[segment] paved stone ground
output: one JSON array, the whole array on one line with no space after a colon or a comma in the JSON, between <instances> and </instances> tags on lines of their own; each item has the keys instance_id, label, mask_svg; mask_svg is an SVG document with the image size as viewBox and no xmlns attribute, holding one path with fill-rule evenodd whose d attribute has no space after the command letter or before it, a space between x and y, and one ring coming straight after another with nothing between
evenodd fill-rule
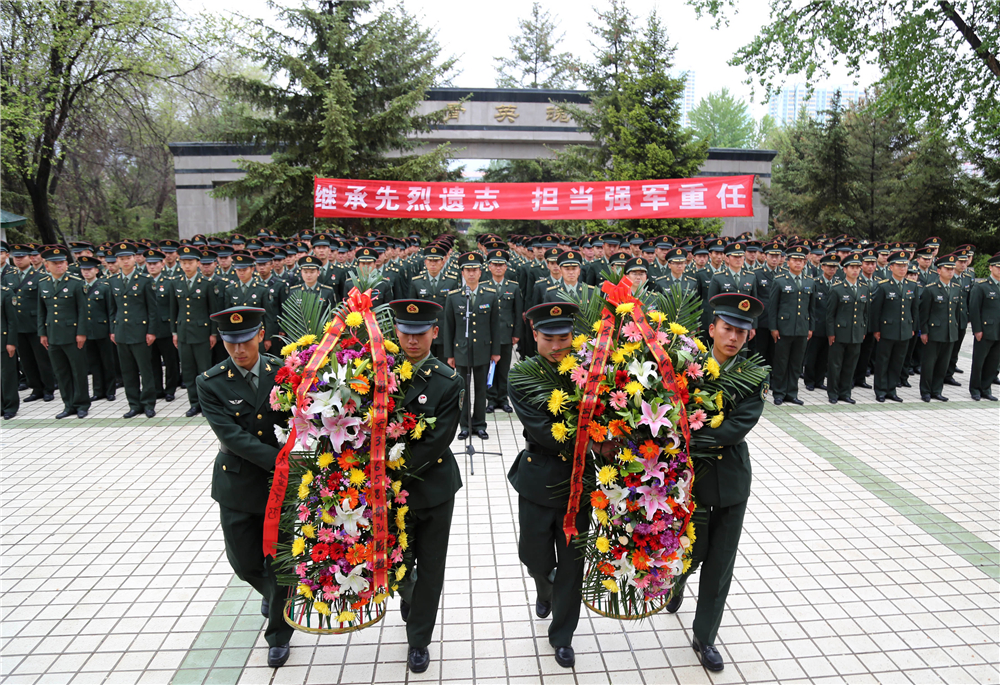
<instances>
[{"instance_id":1,"label":"paved stone ground","mask_svg":"<svg viewBox=\"0 0 1000 685\"><path fill-rule=\"evenodd\" d=\"M225 559L216 506L208 495L216 443L203 418L185 419L186 402L159 403L157 418L124 420L125 401L97 403L87 419L54 420L58 402L25 404L16 419L2 423L0 683L319 683L476 682L489 683L725 683L781 681L923 683L996 683L1000 678L998 460L1000 406L969 401L967 390L945 386L951 402L922 404L915 389L901 391L905 404L876 404L870 391L855 390L856 406L828 405L824 393L801 392L805 407L769 405L750 439L755 479L735 576L718 642L727 668L711 677L699 666L689 646L697 582L677 615L661 614L642 622L620 622L585 613L574 642L578 663L572 672L557 666L545 638L547 621L534 618L532 585L517 558L516 498L504 477L522 439L515 417L500 413L491 417L491 441L474 445L503 454L475 455L475 475L465 466L465 486L458 494L443 601L426 674L407 675L405 632L395 604L380 625L348 636L294 636L291 660L280 670L267 669L258 599L234 577ZM959 366L969 369L971 342L967 341Z\"/></svg>"}]
</instances>

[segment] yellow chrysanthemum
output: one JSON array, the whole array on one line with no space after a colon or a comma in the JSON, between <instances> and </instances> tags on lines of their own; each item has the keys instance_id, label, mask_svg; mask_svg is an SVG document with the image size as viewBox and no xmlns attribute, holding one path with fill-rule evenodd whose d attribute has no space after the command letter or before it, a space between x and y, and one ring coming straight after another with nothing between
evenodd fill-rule
<instances>
[{"instance_id":1,"label":"yellow chrysanthemum","mask_svg":"<svg viewBox=\"0 0 1000 685\"><path fill-rule=\"evenodd\" d=\"M685 335L689 332L687 328L675 322L671 322L669 326L671 333L675 335Z\"/></svg>"},{"instance_id":2,"label":"yellow chrysanthemum","mask_svg":"<svg viewBox=\"0 0 1000 685\"><path fill-rule=\"evenodd\" d=\"M424 431L426 427L426 423L422 420L410 431L410 436L413 440L417 440L421 438Z\"/></svg>"},{"instance_id":3,"label":"yellow chrysanthemum","mask_svg":"<svg viewBox=\"0 0 1000 685\"><path fill-rule=\"evenodd\" d=\"M329 355L324 355L320 361L320 362L317 367L317 369L321 369L329 364L330 360L330 359Z\"/></svg>"},{"instance_id":4,"label":"yellow chrysanthemum","mask_svg":"<svg viewBox=\"0 0 1000 685\"><path fill-rule=\"evenodd\" d=\"M397 480L398 481L393 481L391 485L394 495L398 496L401 490L402 486L402 482Z\"/></svg>"},{"instance_id":5,"label":"yellow chrysanthemum","mask_svg":"<svg viewBox=\"0 0 1000 685\"><path fill-rule=\"evenodd\" d=\"M618 365L622 365L625 360L625 352L623 348L617 348L611 355L611 360L613 364Z\"/></svg>"},{"instance_id":6,"label":"yellow chrysanthemum","mask_svg":"<svg viewBox=\"0 0 1000 685\"><path fill-rule=\"evenodd\" d=\"M351 485L360 485L365 482L366 478L364 471L356 468L352 468L349 473L349 479Z\"/></svg>"},{"instance_id":7,"label":"yellow chrysanthemum","mask_svg":"<svg viewBox=\"0 0 1000 685\"><path fill-rule=\"evenodd\" d=\"M565 404L569 400L569 395L561 389L557 388L552 390L548 402L548 411L553 415L557 415L562 411Z\"/></svg>"},{"instance_id":8,"label":"yellow chrysanthemum","mask_svg":"<svg viewBox=\"0 0 1000 685\"><path fill-rule=\"evenodd\" d=\"M559 362L558 371L561 374L567 374L578 366L578 362L576 357L572 355L567 355Z\"/></svg>"},{"instance_id":9,"label":"yellow chrysanthemum","mask_svg":"<svg viewBox=\"0 0 1000 685\"><path fill-rule=\"evenodd\" d=\"M388 593L382 593L376 594L372 601L376 605L383 603L388 597Z\"/></svg>"},{"instance_id":10,"label":"yellow chrysanthemum","mask_svg":"<svg viewBox=\"0 0 1000 685\"><path fill-rule=\"evenodd\" d=\"M619 304L616 308L616 315L622 315L629 314L633 311L634 307L634 303L630 302L624 302L626 303Z\"/></svg>"},{"instance_id":11,"label":"yellow chrysanthemum","mask_svg":"<svg viewBox=\"0 0 1000 685\"><path fill-rule=\"evenodd\" d=\"M407 569L406 564L402 564L396 571L395 576L396 581L401 581L405 576Z\"/></svg>"},{"instance_id":12,"label":"yellow chrysanthemum","mask_svg":"<svg viewBox=\"0 0 1000 685\"><path fill-rule=\"evenodd\" d=\"M297 347L297 343L293 342L281 348L280 353L281 356L285 357L296 351Z\"/></svg>"},{"instance_id":13,"label":"yellow chrysanthemum","mask_svg":"<svg viewBox=\"0 0 1000 685\"><path fill-rule=\"evenodd\" d=\"M385 339L383 343L384 349L391 354L395 354L399 352L400 348L391 340Z\"/></svg>"},{"instance_id":14,"label":"yellow chrysanthemum","mask_svg":"<svg viewBox=\"0 0 1000 685\"><path fill-rule=\"evenodd\" d=\"M692 564L692 558L689 556L684 559L682 573L687 573L689 569Z\"/></svg>"},{"instance_id":15,"label":"yellow chrysanthemum","mask_svg":"<svg viewBox=\"0 0 1000 685\"><path fill-rule=\"evenodd\" d=\"M412 364L408 361L404 361L396 370L400 378L404 380L408 380L412 378L413 373L413 369Z\"/></svg>"},{"instance_id":16,"label":"yellow chrysanthemum","mask_svg":"<svg viewBox=\"0 0 1000 685\"><path fill-rule=\"evenodd\" d=\"M643 344L639 342L629 342L622 346L624 353L627 357L633 354L642 347Z\"/></svg>"},{"instance_id":17,"label":"yellow chrysanthemum","mask_svg":"<svg viewBox=\"0 0 1000 685\"><path fill-rule=\"evenodd\" d=\"M616 593L620 590L617 583L615 580L608 578L610 579L605 579L601 582L607 590L612 593Z\"/></svg>"},{"instance_id":18,"label":"yellow chrysanthemum","mask_svg":"<svg viewBox=\"0 0 1000 685\"><path fill-rule=\"evenodd\" d=\"M348 623L355 620L356 616L355 612L347 611L343 611L337 615L337 616L334 620L338 623Z\"/></svg>"},{"instance_id":19,"label":"yellow chrysanthemum","mask_svg":"<svg viewBox=\"0 0 1000 685\"><path fill-rule=\"evenodd\" d=\"M330 525L334 523L334 519L327 510L323 509L321 512L321 518L324 523Z\"/></svg>"},{"instance_id":20,"label":"yellow chrysanthemum","mask_svg":"<svg viewBox=\"0 0 1000 685\"><path fill-rule=\"evenodd\" d=\"M348 314L345 320L346 325L352 328L355 328L359 326L363 323L363 317L361 313L357 312L352 312Z\"/></svg>"},{"instance_id":21,"label":"yellow chrysanthemum","mask_svg":"<svg viewBox=\"0 0 1000 685\"><path fill-rule=\"evenodd\" d=\"M606 486L614 483L618 475L618 471L615 467L606 465L602 467L598 473L598 479L601 484Z\"/></svg>"},{"instance_id":22,"label":"yellow chrysanthemum","mask_svg":"<svg viewBox=\"0 0 1000 685\"><path fill-rule=\"evenodd\" d=\"M311 471L307 471L301 478L301 483L305 485L309 485L313 480L314 477Z\"/></svg>"},{"instance_id":23,"label":"yellow chrysanthemum","mask_svg":"<svg viewBox=\"0 0 1000 685\"><path fill-rule=\"evenodd\" d=\"M401 549L405 551L408 547L408 538L406 532L400 532L397 537L397 541Z\"/></svg>"},{"instance_id":24,"label":"yellow chrysanthemum","mask_svg":"<svg viewBox=\"0 0 1000 685\"><path fill-rule=\"evenodd\" d=\"M334 325L334 321L330 321L325 324L324 329L324 334L328 333L333 326Z\"/></svg>"},{"instance_id":25,"label":"yellow chrysanthemum","mask_svg":"<svg viewBox=\"0 0 1000 685\"><path fill-rule=\"evenodd\" d=\"M304 596L309 599L313 599L313 594L311 589L308 585L304 584L299 584L297 588L297 593Z\"/></svg>"},{"instance_id":26,"label":"yellow chrysanthemum","mask_svg":"<svg viewBox=\"0 0 1000 685\"><path fill-rule=\"evenodd\" d=\"M297 537L293 542L292 547L292 556L298 556L302 555L305 551L305 539Z\"/></svg>"},{"instance_id":27,"label":"yellow chrysanthemum","mask_svg":"<svg viewBox=\"0 0 1000 685\"><path fill-rule=\"evenodd\" d=\"M634 453L629 449L625 447L618 456L619 460L626 463L634 461L636 457Z\"/></svg>"},{"instance_id":28,"label":"yellow chrysanthemum","mask_svg":"<svg viewBox=\"0 0 1000 685\"><path fill-rule=\"evenodd\" d=\"M319 613L327 616L331 615L331 611L329 606L323 602L318 601L313 603L313 608Z\"/></svg>"},{"instance_id":29,"label":"yellow chrysanthemum","mask_svg":"<svg viewBox=\"0 0 1000 685\"><path fill-rule=\"evenodd\" d=\"M608 538L601 536L596 539L595 544L596 549L601 553L607 553L610 548L610 543Z\"/></svg>"},{"instance_id":30,"label":"yellow chrysanthemum","mask_svg":"<svg viewBox=\"0 0 1000 685\"><path fill-rule=\"evenodd\" d=\"M318 466L321 468L325 468L331 464L334 460L333 456L330 452L319 454L318 461Z\"/></svg>"},{"instance_id":31,"label":"yellow chrysanthemum","mask_svg":"<svg viewBox=\"0 0 1000 685\"><path fill-rule=\"evenodd\" d=\"M306 334L298 339L297 344L304 347L312 344L316 342L316 336L312 334Z\"/></svg>"},{"instance_id":32,"label":"yellow chrysanthemum","mask_svg":"<svg viewBox=\"0 0 1000 685\"><path fill-rule=\"evenodd\" d=\"M642 384L637 381L632 381L625 385L625 391L631 396L635 395L643 390Z\"/></svg>"},{"instance_id":33,"label":"yellow chrysanthemum","mask_svg":"<svg viewBox=\"0 0 1000 685\"><path fill-rule=\"evenodd\" d=\"M316 537L315 531L315 527L310 524L306 524L301 527L301 533L307 538L311 539Z\"/></svg>"},{"instance_id":34,"label":"yellow chrysanthemum","mask_svg":"<svg viewBox=\"0 0 1000 685\"><path fill-rule=\"evenodd\" d=\"M609 521L608 515L606 511L602 509L595 509L594 514L599 524L603 526L607 526Z\"/></svg>"},{"instance_id":35,"label":"yellow chrysanthemum","mask_svg":"<svg viewBox=\"0 0 1000 685\"><path fill-rule=\"evenodd\" d=\"M723 393L720 389L713 397L713 402L717 408L721 409L723 402Z\"/></svg>"},{"instance_id":36,"label":"yellow chrysanthemum","mask_svg":"<svg viewBox=\"0 0 1000 685\"><path fill-rule=\"evenodd\" d=\"M402 505L396 512L396 516L395 518L397 527L401 530L405 530L405 516L408 512L410 508L406 505Z\"/></svg>"},{"instance_id":37,"label":"yellow chrysanthemum","mask_svg":"<svg viewBox=\"0 0 1000 685\"><path fill-rule=\"evenodd\" d=\"M564 422L554 423L551 429L551 433L554 439L561 443L566 441L569 432L567 427Z\"/></svg>"},{"instance_id":38,"label":"yellow chrysanthemum","mask_svg":"<svg viewBox=\"0 0 1000 685\"><path fill-rule=\"evenodd\" d=\"M587 335L581 334L573 338L572 345L575 351L579 351L587 341Z\"/></svg>"},{"instance_id":39,"label":"yellow chrysanthemum","mask_svg":"<svg viewBox=\"0 0 1000 685\"><path fill-rule=\"evenodd\" d=\"M701 353L707 352L707 348L705 345L700 339L694 338L695 345Z\"/></svg>"},{"instance_id":40,"label":"yellow chrysanthemum","mask_svg":"<svg viewBox=\"0 0 1000 685\"><path fill-rule=\"evenodd\" d=\"M299 485L297 495L298 499L302 500L307 498L310 493L310 489L308 484L303 483Z\"/></svg>"},{"instance_id":41,"label":"yellow chrysanthemum","mask_svg":"<svg viewBox=\"0 0 1000 685\"><path fill-rule=\"evenodd\" d=\"M704 369L707 375L713 380L718 378L720 374L720 367L718 363L714 358L710 356L707 359L704 365Z\"/></svg>"},{"instance_id":42,"label":"yellow chrysanthemum","mask_svg":"<svg viewBox=\"0 0 1000 685\"><path fill-rule=\"evenodd\" d=\"M720 412L713 416L709 424L711 428L718 428L723 422L724 418L724 414L720 410Z\"/></svg>"},{"instance_id":43,"label":"yellow chrysanthemum","mask_svg":"<svg viewBox=\"0 0 1000 685\"><path fill-rule=\"evenodd\" d=\"M599 334L601 331L601 329L604 321L599 319L593 324L592 329L595 334Z\"/></svg>"},{"instance_id":44,"label":"yellow chrysanthemum","mask_svg":"<svg viewBox=\"0 0 1000 685\"><path fill-rule=\"evenodd\" d=\"M690 544L693 545L696 539L695 528L693 521L689 521L686 531L686 535L688 538Z\"/></svg>"},{"instance_id":45,"label":"yellow chrysanthemum","mask_svg":"<svg viewBox=\"0 0 1000 685\"><path fill-rule=\"evenodd\" d=\"M666 319L666 315L661 312L654 310L652 310L647 313L647 317L651 320L656 323L662 323Z\"/></svg>"},{"instance_id":46,"label":"yellow chrysanthemum","mask_svg":"<svg viewBox=\"0 0 1000 685\"><path fill-rule=\"evenodd\" d=\"M366 411L363 417L363 421L368 427L373 427L374 423L374 404Z\"/></svg>"}]
</instances>

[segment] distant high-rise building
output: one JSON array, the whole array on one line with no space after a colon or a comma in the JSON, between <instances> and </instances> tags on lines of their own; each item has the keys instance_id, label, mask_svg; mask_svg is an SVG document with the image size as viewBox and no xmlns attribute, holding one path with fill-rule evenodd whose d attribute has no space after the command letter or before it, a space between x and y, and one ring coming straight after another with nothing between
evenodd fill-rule
<instances>
[{"instance_id":1,"label":"distant high-rise building","mask_svg":"<svg viewBox=\"0 0 1000 685\"><path fill-rule=\"evenodd\" d=\"M691 70L674 70L671 75L675 78L683 79L685 83L681 105L681 126L689 126L689 121L688 114L697 104L696 97L695 76L695 72Z\"/></svg>"},{"instance_id":2,"label":"distant high-rise building","mask_svg":"<svg viewBox=\"0 0 1000 685\"><path fill-rule=\"evenodd\" d=\"M862 98L864 91L856 86L850 85L837 85L821 84L816 86L811 95L808 91L808 87L805 83L787 84L778 95L772 98L769 104L769 114L780 124L792 122L799 116L800 111L805 110L808 116L822 122L825 118L824 111L830 108L835 94L839 90L841 94L842 106L846 106L850 102L857 102Z\"/></svg>"}]
</instances>

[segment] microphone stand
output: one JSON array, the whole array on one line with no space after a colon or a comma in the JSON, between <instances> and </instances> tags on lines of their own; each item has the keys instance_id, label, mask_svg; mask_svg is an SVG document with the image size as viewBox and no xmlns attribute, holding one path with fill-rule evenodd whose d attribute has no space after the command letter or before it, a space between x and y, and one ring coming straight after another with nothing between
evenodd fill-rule
<instances>
[{"instance_id":1,"label":"microphone stand","mask_svg":"<svg viewBox=\"0 0 1000 685\"><path fill-rule=\"evenodd\" d=\"M465 333L470 363L468 367L469 371L466 378L466 398L467 402L466 417L469 434L466 439L466 452L470 470L470 475L474 475L474 455L477 453L472 441L472 420L473 410L472 383L473 367L471 363L472 349L470 334L471 306L471 290L466 284L465 289L466 300L465 321ZM481 450L480 454L484 455L504 456L500 453Z\"/></svg>"}]
</instances>

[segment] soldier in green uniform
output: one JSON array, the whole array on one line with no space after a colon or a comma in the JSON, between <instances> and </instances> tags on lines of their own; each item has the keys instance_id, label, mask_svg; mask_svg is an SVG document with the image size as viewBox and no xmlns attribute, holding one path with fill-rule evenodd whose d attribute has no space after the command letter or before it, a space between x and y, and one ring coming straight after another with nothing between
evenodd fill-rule
<instances>
[{"instance_id":1,"label":"soldier in green uniform","mask_svg":"<svg viewBox=\"0 0 1000 685\"><path fill-rule=\"evenodd\" d=\"M57 380L64 409L54 417L60 419L73 415L81 419L87 416L91 404L89 392L86 354L84 348L87 338L87 307L82 278L68 273L68 252L65 248L55 247L42 252L49 275L41 278L38 285L38 335L42 346L46 348Z\"/></svg>"},{"instance_id":2,"label":"soldier in green uniform","mask_svg":"<svg viewBox=\"0 0 1000 685\"><path fill-rule=\"evenodd\" d=\"M480 282L483 260L479 253L469 252L461 255L458 260L465 285L450 292L446 300L444 318L444 352L448 364L459 372L475 397L470 398L467 393L462 406L459 439L466 439L472 430L483 440L490 438L486 429L486 385L490 362L500 362L500 307L496 290ZM471 421L469 414L470 400L473 407Z\"/></svg>"},{"instance_id":3,"label":"soldier in green uniform","mask_svg":"<svg viewBox=\"0 0 1000 685\"><path fill-rule=\"evenodd\" d=\"M91 402L105 398L109 401L115 401L116 375L114 362L115 350L110 338L111 325L115 317L115 303L111 285L104 279L99 277L100 261L94 257L81 256L78 261L84 284L84 290L87 301L87 340L85 348L87 356L89 372L93 376Z\"/></svg>"},{"instance_id":4,"label":"soldier in green uniform","mask_svg":"<svg viewBox=\"0 0 1000 685\"><path fill-rule=\"evenodd\" d=\"M47 351L41 344L37 331L39 323L38 314L38 283L45 273L36 269L31 262L31 245L15 244L10 249L15 268L6 272L3 277L4 282L12 291L11 302L15 312L16 322L18 359L28 385L32 391L23 401L27 403L41 399L46 402L53 401L56 381Z\"/></svg>"},{"instance_id":5,"label":"soldier in green uniform","mask_svg":"<svg viewBox=\"0 0 1000 685\"><path fill-rule=\"evenodd\" d=\"M523 298L517 282L506 278L509 254L505 249L492 249L486 254L490 276L481 282L496 290L499 304L499 330L496 334L500 341L500 359L497 363L492 385L487 391L487 403L486 412L491 413L499 408L510 414L513 410L508 400L508 379L511 366L513 350L523 336Z\"/></svg>"},{"instance_id":6,"label":"soldier in green uniform","mask_svg":"<svg viewBox=\"0 0 1000 685\"><path fill-rule=\"evenodd\" d=\"M317 299L326 304L319 305L321 312L324 307L332 308L337 302L333 288L319 282L320 274L320 261L315 257L308 255L300 261L300 274L301 282L290 287L282 303L282 310L292 304L312 307ZM282 334L279 320L279 334ZM280 311L275 318L280 317Z\"/></svg>"},{"instance_id":7,"label":"soldier in green uniform","mask_svg":"<svg viewBox=\"0 0 1000 685\"><path fill-rule=\"evenodd\" d=\"M826 310L830 290L836 282L835 274L839 268L840 260L834 255L824 255L820 261L820 272L818 277L814 278L815 288L813 296L814 315L813 326L813 336L807 344L804 366L803 380L808 391L828 389L823 380L827 377L829 344L826 326Z\"/></svg>"},{"instance_id":8,"label":"soldier in green uniform","mask_svg":"<svg viewBox=\"0 0 1000 685\"><path fill-rule=\"evenodd\" d=\"M874 325L870 327L877 342L873 381L876 400L883 403L886 399L897 402L902 402L896 391L902 380L901 376L909 344L917 329L918 319L918 285L906 279L908 260L905 252L899 251L890 255L888 262L890 278L880 280L874 288L869 318Z\"/></svg>"},{"instance_id":9,"label":"soldier in green uniform","mask_svg":"<svg viewBox=\"0 0 1000 685\"><path fill-rule=\"evenodd\" d=\"M172 338L171 313L174 297L174 287L171 278L163 274L164 254L157 250L149 249L142 253L146 260L147 274L152 280L152 286L157 305L157 315L155 330L156 340L150 349L156 388L156 398L172 402L175 397L176 390L181 381L178 351Z\"/></svg>"},{"instance_id":10,"label":"soldier in green uniform","mask_svg":"<svg viewBox=\"0 0 1000 685\"><path fill-rule=\"evenodd\" d=\"M765 305L765 311L758 325L754 338L754 351L762 356L767 364L776 366L774 356L777 339L773 337L773 327L769 327L770 292L775 280L785 272L778 266L783 252L781 245L776 242L771 242L763 247L764 261L753 270L757 281L757 296ZM773 387L775 402L781 397L777 391L779 386L775 383ZM749 255L749 242L747 248Z\"/></svg>"},{"instance_id":11,"label":"soldier in green uniform","mask_svg":"<svg viewBox=\"0 0 1000 685\"><path fill-rule=\"evenodd\" d=\"M124 418L131 418L141 413L150 418L155 416L156 395L152 363L149 348L155 341L155 329L158 310L151 277L137 272L134 255L134 249L129 243L119 243L113 248L120 270L110 281L114 295L116 315L110 340L116 345L121 366L124 390L130 407Z\"/></svg>"},{"instance_id":12,"label":"soldier in green uniform","mask_svg":"<svg viewBox=\"0 0 1000 685\"><path fill-rule=\"evenodd\" d=\"M669 613L676 613L683 600L686 580L701 567L698 601L692 628L692 646L704 668L716 672L724 669L723 659L714 645L723 615L733 573L752 481L752 469L746 438L761 417L767 391L767 380L746 394L738 394L719 428L704 426L691 436L694 447L719 450L717 459L707 458L708 474L696 479L693 486L693 495L700 510L707 510L707 526L696 525L692 563L687 573L678 579L666 608ZM714 319L708 332L712 340L712 355L723 369L733 361L747 342L749 333L764 307L756 298L736 293L725 293L712 298Z\"/></svg>"},{"instance_id":13,"label":"soldier in green uniform","mask_svg":"<svg viewBox=\"0 0 1000 685\"><path fill-rule=\"evenodd\" d=\"M408 667L414 673L424 672L429 664L428 646L431 640L444 581L448 542L456 493L462 486L460 470L450 447L457 425L465 384L456 371L431 355L431 343L439 333L438 320L443 308L435 302L422 300L400 300L391 302L401 350L414 368L413 379L406 392L403 403L409 413L438 417L436 424L425 431L421 438L408 443L408 466L413 474L402 484L409 494L410 521L407 530L414 556L412 566L400 591L402 616L407 623Z\"/></svg>"},{"instance_id":14,"label":"soldier in green uniform","mask_svg":"<svg viewBox=\"0 0 1000 685\"><path fill-rule=\"evenodd\" d=\"M357 272L358 276L364 278L378 272L377 265L378 254L374 248L366 247L356 251ZM390 279L382 275L381 279L371 289L373 306L387 303L393 299L393 284ZM349 275L345 280L340 293L340 299L346 298L352 289L356 287L356 281Z\"/></svg>"},{"instance_id":15,"label":"soldier in green uniform","mask_svg":"<svg viewBox=\"0 0 1000 685\"><path fill-rule=\"evenodd\" d=\"M869 315L867 330L860 349L859 358L854 370L853 383L854 387L872 390L872 386L867 383L866 379L870 372L870 367L874 357L874 352L877 342L874 337L876 321ZM878 252L873 247L860 251L860 257L862 261L862 269L858 279L859 284L867 289L871 300L878 285L876 274L878 259Z\"/></svg>"},{"instance_id":16,"label":"soldier in green uniform","mask_svg":"<svg viewBox=\"0 0 1000 685\"><path fill-rule=\"evenodd\" d=\"M684 249L679 247L668 250L666 255L667 265L667 272L652 283L657 289L666 294L675 293L675 297L679 297L681 293L688 293L699 294L699 281L686 270L687 262L687 257Z\"/></svg>"},{"instance_id":17,"label":"soldier in green uniform","mask_svg":"<svg viewBox=\"0 0 1000 685\"><path fill-rule=\"evenodd\" d=\"M172 342L179 353L182 376L188 395L190 406L185 415L191 418L202 411L196 384L196 377L212 366L212 349L217 346L217 326L211 315L220 310L220 294L216 283L199 272L199 252L189 249L182 249L179 256L181 274L171 282L173 294L170 313Z\"/></svg>"},{"instance_id":18,"label":"soldier in green uniform","mask_svg":"<svg viewBox=\"0 0 1000 685\"><path fill-rule=\"evenodd\" d=\"M266 287L255 276L256 262L252 255L242 253L232 256L234 277L230 280L222 294L221 306L228 308L236 306L263 308L268 295Z\"/></svg>"},{"instance_id":19,"label":"soldier in green uniform","mask_svg":"<svg viewBox=\"0 0 1000 685\"><path fill-rule=\"evenodd\" d=\"M961 249L956 251L955 273L952 280L953 285L960 288L962 292L962 306L959 318L959 338L953 346L944 383L950 385L959 387L962 385L953 376L957 373L963 373L963 370L957 367L959 353L964 341L969 323L970 297L972 287L976 281L974 273L969 270L970 256L966 250Z\"/></svg>"},{"instance_id":20,"label":"soldier in green uniform","mask_svg":"<svg viewBox=\"0 0 1000 685\"><path fill-rule=\"evenodd\" d=\"M798 383L807 345L813 334L815 282L803 274L809 249L799 244L788 249L786 253L788 272L777 276L769 284L769 300L766 310L769 330L768 334L774 342L772 376L774 404L779 405L786 401L800 406L804 402L798 398Z\"/></svg>"},{"instance_id":21,"label":"soldier in green uniform","mask_svg":"<svg viewBox=\"0 0 1000 685\"><path fill-rule=\"evenodd\" d=\"M0 408L4 421L13 418L19 409L20 401L18 389L16 346L17 342L17 323L16 314L13 303L13 290L4 283L0 283L0 290L2 294L0 301Z\"/></svg>"},{"instance_id":22,"label":"soldier in green uniform","mask_svg":"<svg viewBox=\"0 0 1000 685\"><path fill-rule=\"evenodd\" d=\"M920 338L923 345L921 355L920 394L923 402L929 402L932 398L943 402L948 400L942 393L945 376L953 345L957 342L963 295L962 289L952 283L956 258L953 254L937 259L937 277L921 291L918 305Z\"/></svg>"},{"instance_id":23,"label":"soldier in green uniform","mask_svg":"<svg viewBox=\"0 0 1000 685\"><path fill-rule=\"evenodd\" d=\"M745 244L741 242L733 242L724 247L724 257L725 265L713 275L709 284L706 299L706 307L703 316L703 325L706 332L712 318L710 303L712 298L719 294L726 293L737 293L751 296L757 299L757 279L755 274L742 270L745 253ZM749 340L753 340L755 335L755 329L749 333Z\"/></svg>"},{"instance_id":24,"label":"soldier in green uniform","mask_svg":"<svg viewBox=\"0 0 1000 685\"><path fill-rule=\"evenodd\" d=\"M522 424L526 444L509 469L508 480L518 494L519 539L518 546L519 557L534 581L536 590L535 614L540 618L553 617L547 631L549 643L555 650L555 658L560 667L571 668L576 663L572 640L579 620L582 603L581 591L584 568L583 556L573 543L567 544L563 529L563 520L568 502L568 483L572 470L572 462L560 454L564 446L552 437L553 416L540 407L527 403L522 388L512 385L510 391L513 407ZM556 365L570 351L574 320L579 308L574 303L561 302L540 304L526 312L538 350L537 356L519 363ZM583 497L576 519L578 535L585 536L590 524L590 503Z\"/></svg>"},{"instance_id":25,"label":"soldier in green uniform","mask_svg":"<svg viewBox=\"0 0 1000 685\"><path fill-rule=\"evenodd\" d=\"M546 288L540 302L535 304L566 301L565 295L576 297L587 297L590 286L580 281L582 262L582 256L580 252L571 250L560 253L555 260L559 267L561 276L557 283Z\"/></svg>"},{"instance_id":26,"label":"soldier in green uniform","mask_svg":"<svg viewBox=\"0 0 1000 685\"><path fill-rule=\"evenodd\" d=\"M432 244L423 249L423 261L424 269L414 278L410 282L407 294L407 299L418 299L432 301L444 307L448 292L458 287L458 281L447 277L444 273L445 258L446 250L441 245ZM431 351L434 357L444 359L443 337L437 337L432 343Z\"/></svg>"},{"instance_id":27,"label":"soldier in green uniform","mask_svg":"<svg viewBox=\"0 0 1000 685\"><path fill-rule=\"evenodd\" d=\"M867 332L869 307L871 299L869 289L859 281L861 258L850 255L840 262L845 275L844 281L838 280L830 289L826 306L826 333L830 346L828 362L828 398L831 405L840 401L855 404L851 396L854 372L860 354L861 344Z\"/></svg>"},{"instance_id":28,"label":"soldier in green uniform","mask_svg":"<svg viewBox=\"0 0 1000 685\"><path fill-rule=\"evenodd\" d=\"M991 401L997 401L997 397L992 395L991 386L1000 369L1000 251L989 258L989 276L973 286L969 299L969 316L974 337L972 366L970 372L969 389L972 399L977 400L984 398Z\"/></svg>"},{"instance_id":29,"label":"soldier in green uniform","mask_svg":"<svg viewBox=\"0 0 1000 685\"><path fill-rule=\"evenodd\" d=\"M272 558L263 555L263 533L270 480L280 448L273 427L285 425L289 415L271 409L267 400L282 360L259 352L264 333L261 323L265 312L262 308L234 307L211 315L230 357L197 376L197 396L204 415L220 443L213 470L211 496L219 504L221 525L227 558L237 577L251 585L263 597L261 612L267 619L264 635L268 645L268 667L281 667L289 659L292 628L284 621L283 607L289 588L280 586L271 565Z\"/></svg>"}]
</instances>

